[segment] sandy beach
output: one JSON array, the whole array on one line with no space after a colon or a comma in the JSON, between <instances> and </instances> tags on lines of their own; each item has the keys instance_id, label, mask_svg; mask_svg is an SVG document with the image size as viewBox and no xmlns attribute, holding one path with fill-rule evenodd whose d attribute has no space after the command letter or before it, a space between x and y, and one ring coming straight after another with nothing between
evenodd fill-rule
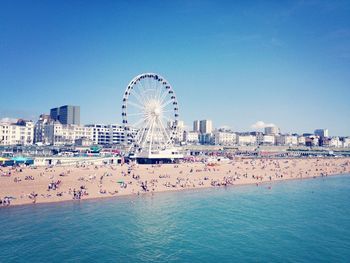
<instances>
[{"instance_id":1,"label":"sandy beach","mask_svg":"<svg viewBox=\"0 0 350 263\"><path fill-rule=\"evenodd\" d=\"M0 207L38 203L45 203L72 200L82 200L96 198L116 197L126 195L138 195L164 191L173 191L185 189L231 186L246 184L254 184L258 186L263 183L268 183L276 181L295 179L303 179L316 177L350 173L350 158L316 158L276 159L237 158L226 162L207 163L201 162L192 162L176 164L150 165L91 165L69 166L0 168ZM267 187L274 187L271 183Z\"/></svg>"}]
</instances>

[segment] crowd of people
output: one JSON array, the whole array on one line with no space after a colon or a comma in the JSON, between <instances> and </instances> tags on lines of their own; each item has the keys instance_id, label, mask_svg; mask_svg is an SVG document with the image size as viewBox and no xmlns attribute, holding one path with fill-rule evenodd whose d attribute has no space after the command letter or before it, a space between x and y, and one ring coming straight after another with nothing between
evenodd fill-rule
<instances>
[{"instance_id":1,"label":"crowd of people","mask_svg":"<svg viewBox=\"0 0 350 263\"><path fill-rule=\"evenodd\" d=\"M77 200L95 197L103 197L130 194L152 193L161 191L181 189L227 186L242 184L256 184L267 183L278 180L311 178L315 176L325 176L333 174L350 173L350 159L322 158L292 158L288 159L256 158L236 158L225 162L209 163L204 160L193 162L183 162L179 164L150 165L126 164L121 165L95 164L91 165L63 167L56 166L44 167L0 168L0 195L4 196L1 201L0 206L7 206L13 203L42 202L56 201L73 199ZM19 190L16 195L8 189ZM11 182L17 184L12 186Z\"/></svg>"}]
</instances>

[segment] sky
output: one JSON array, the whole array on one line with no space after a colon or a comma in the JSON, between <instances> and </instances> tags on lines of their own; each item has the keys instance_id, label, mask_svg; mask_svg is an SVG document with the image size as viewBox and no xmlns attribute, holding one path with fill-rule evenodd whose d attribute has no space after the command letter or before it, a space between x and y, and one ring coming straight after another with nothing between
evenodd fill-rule
<instances>
[{"instance_id":1,"label":"sky","mask_svg":"<svg viewBox=\"0 0 350 263\"><path fill-rule=\"evenodd\" d=\"M210 1L202 0L176 1L30 1L2 0L0 4L0 118L23 118L37 120L40 113L49 113L50 108L68 104L81 106L81 123L121 123L121 107L123 93L130 80L142 72L156 72L168 80L176 93L179 103L180 117L190 129L194 119L212 119L214 127L229 127L235 131L248 131L259 130L268 124L275 124L285 133L295 132L299 133L310 132L317 128L328 128L331 135L350 136L350 1Z\"/></svg>"}]
</instances>

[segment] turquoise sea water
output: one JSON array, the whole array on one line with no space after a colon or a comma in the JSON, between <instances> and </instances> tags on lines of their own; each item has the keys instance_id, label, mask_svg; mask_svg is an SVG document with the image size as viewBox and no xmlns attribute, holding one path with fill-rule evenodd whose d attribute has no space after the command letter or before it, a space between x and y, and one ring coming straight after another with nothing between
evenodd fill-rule
<instances>
[{"instance_id":1,"label":"turquoise sea water","mask_svg":"<svg viewBox=\"0 0 350 263\"><path fill-rule=\"evenodd\" d=\"M350 262L350 175L333 177L274 183L270 189L266 186L248 186L195 190L159 194L137 197L123 197L112 199L70 202L6 208L0 210L0 262L232 262Z\"/></svg>"}]
</instances>

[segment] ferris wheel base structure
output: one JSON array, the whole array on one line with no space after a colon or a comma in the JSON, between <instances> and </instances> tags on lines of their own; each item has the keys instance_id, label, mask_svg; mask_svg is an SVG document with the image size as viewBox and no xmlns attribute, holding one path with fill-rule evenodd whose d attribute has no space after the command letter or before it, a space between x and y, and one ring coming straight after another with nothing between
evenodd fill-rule
<instances>
[{"instance_id":1,"label":"ferris wheel base structure","mask_svg":"<svg viewBox=\"0 0 350 263\"><path fill-rule=\"evenodd\" d=\"M172 163L176 163L180 161L184 156L174 147L175 148L168 149L161 151L147 152L143 152L136 154L130 154L129 157L130 160L133 160L140 164L151 164Z\"/></svg>"}]
</instances>

